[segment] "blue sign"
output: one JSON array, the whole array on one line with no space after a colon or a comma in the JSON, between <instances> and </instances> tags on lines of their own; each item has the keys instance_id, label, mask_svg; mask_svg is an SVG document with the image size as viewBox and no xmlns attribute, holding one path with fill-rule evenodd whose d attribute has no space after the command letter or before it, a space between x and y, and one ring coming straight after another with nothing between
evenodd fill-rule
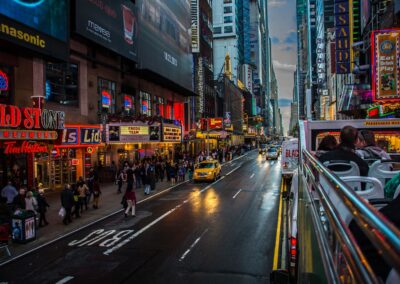
<instances>
[{"instance_id":1,"label":"blue sign","mask_svg":"<svg viewBox=\"0 0 400 284\"><path fill-rule=\"evenodd\" d=\"M78 128L65 128L63 129L62 140L62 144L65 145L74 145L79 144L78 137Z\"/></svg>"},{"instance_id":2,"label":"blue sign","mask_svg":"<svg viewBox=\"0 0 400 284\"><path fill-rule=\"evenodd\" d=\"M81 144L100 144L101 140L101 132L99 128L81 128L80 134Z\"/></svg>"}]
</instances>

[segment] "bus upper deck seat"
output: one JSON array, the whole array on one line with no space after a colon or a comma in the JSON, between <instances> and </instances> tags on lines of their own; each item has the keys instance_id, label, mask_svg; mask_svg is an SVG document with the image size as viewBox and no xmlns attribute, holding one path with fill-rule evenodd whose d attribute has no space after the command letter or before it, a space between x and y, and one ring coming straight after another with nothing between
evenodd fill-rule
<instances>
[{"instance_id":1,"label":"bus upper deck seat","mask_svg":"<svg viewBox=\"0 0 400 284\"><path fill-rule=\"evenodd\" d=\"M349 177L342 177L341 179L347 183L345 184L347 184L355 190L357 194L368 200L375 199L383 199L384 197L384 189L382 183L376 178L358 176L360 177L351 176L347 176ZM365 190L361 190L360 187L357 187L359 183L366 183L367 185Z\"/></svg>"},{"instance_id":2,"label":"bus upper deck seat","mask_svg":"<svg viewBox=\"0 0 400 284\"><path fill-rule=\"evenodd\" d=\"M370 167L368 174L369 177L373 177L379 179L384 187L386 183L386 180L393 178L396 174L400 173L400 170L392 171L391 172L391 168L393 168L394 164L400 164L400 162L391 161L387 161L377 160L377 161L373 163Z\"/></svg>"}]
</instances>

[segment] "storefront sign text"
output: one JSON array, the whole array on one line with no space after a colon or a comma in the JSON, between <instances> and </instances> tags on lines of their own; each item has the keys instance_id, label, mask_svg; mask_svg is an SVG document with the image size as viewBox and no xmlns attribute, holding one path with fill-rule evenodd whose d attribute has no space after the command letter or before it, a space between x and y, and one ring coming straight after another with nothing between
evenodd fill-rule
<instances>
[{"instance_id":1,"label":"storefront sign text","mask_svg":"<svg viewBox=\"0 0 400 284\"><path fill-rule=\"evenodd\" d=\"M334 11L336 34L336 69L336 73L340 74L344 74L351 73L351 68L350 64L351 60L351 47L352 43L351 28L350 30L351 24L350 5L349 0L335 0L335 6Z\"/></svg>"},{"instance_id":2,"label":"storefront sign text","mask_svg":"<svg viewBox=\"0 0 400 284\"><path fill-rule=\"evenodd\" d=\"M80 129L81 139L81 144L100 144L101 140L101 133L99 128L82 128Z\"/></svg>"},{"instance_id":3,"label":"storefront sign text","mask_svg":"<svg viewBox=\"0 0 400 284\"><path fill-rule=\"evenodd\" d=\"M55 111L44 109L42 110L38 108L21 108L17 106L7 105L0 104L0 127L4 127L17 128L19 127L27 129L38 129L55 130L64 128L65 113L61 111Z\"/></svg>"},{"instance_id":4,"label":"storefront sign text","mask_svg":"<svg viewBox=\"0 0 400 284\"><path fill-rule=\"evenodd\" d=\"M149 127L147 126L121 126L120 129L120 134L123 135L149 135Z\"/></svg>"},{"instance_id":5,"label":"storefront sign text","mask_svg":"<svg viewBox=\"0 0 400 284\"><path fill-rule=\"evenodd\" d=\"M46 145L41 145L37 143L33 142L23 141L22 144L17 144L17 142L15 141L8 141L10 142L5 142L3 143L5 147L4 153L7 154L17 154L38 153L47 153L48 151L48 146Z\"/></svg>"},{"instance_id":6,"label":"storefront sign text","mask_svg":"<svg viewBox=\"0 0 400 284\"><path fill-rule=\"evenodd\" d=\"M0 140L24 140L28 139L35 140L56 140L58 136L57 132L55 131L40 131L22 130L4 129L0 129Z\"/></svg>"},{"instance_id":7,"label":"storefront sign text","mask_svg":"<svg viewBox=\"0 0 400 284\"><path fill-rule=\"evenodd\" d=\"M84 145L92 145L101 143L101 131L100 126L86 127L82 125L67 125L63 131L61 143L63 145L69 145L73 146Z\"/></svg>"}]
</instances>

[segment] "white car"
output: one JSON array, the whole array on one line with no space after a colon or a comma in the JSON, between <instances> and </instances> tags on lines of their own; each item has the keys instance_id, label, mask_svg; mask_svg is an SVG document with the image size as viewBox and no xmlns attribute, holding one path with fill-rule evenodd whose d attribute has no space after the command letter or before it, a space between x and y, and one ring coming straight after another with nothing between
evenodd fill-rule
<instances>
[{"instance_id":1,"label":"white car","mask_svg":"<svg viewBox=\"0 0 400 284\"><path fill-rule=\"evenodd\" d=\"M279 156L277 149L272 147L268 149L266 153L266 160L270 160L270 159L274 160L278 159L278 154Z\"/></svg>"}]
</instances>

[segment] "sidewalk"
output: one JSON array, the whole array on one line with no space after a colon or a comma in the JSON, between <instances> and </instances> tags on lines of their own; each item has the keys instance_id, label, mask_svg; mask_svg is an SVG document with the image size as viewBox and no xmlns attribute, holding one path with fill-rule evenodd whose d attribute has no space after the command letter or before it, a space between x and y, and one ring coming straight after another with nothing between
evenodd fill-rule
<instances>
[{"instance_id":1,"label":"sidewalk","mask_svg":"<svg viewBox=\"0 0 400 284\"><path fill-rule=\"evenodd\" d=\"M73 217L73 222L68 225L64 225L62 222L62 218L58 215L61 205L60 198L60 192L50 192L45 195L50 206L46 214L49 225L37 229L37 236L36 240L23 244L14 243L10 240L9 244L9 248L12 255L11 257L15 257L40 246L48 242L56 239L66 234L74 231L81 227L89 224L107 216L117 211L122 208L121 202L123 194L117 194L117 185L108 183L110 184L101 184L102 195L100 196L99 209L92 209L92 198L87 211L84 210L80 218ZM150 195L144 195L144 188L134 190L136 191L137 202L150 197L158 193L171 187L171 183L166 181L162 182L157 182L155 191L151 191ZM10 259L6 254L5 250L0 250L0 264ZM126 187L126 182L123 186L123 193Z\"/></svg>"}]
</instances>

